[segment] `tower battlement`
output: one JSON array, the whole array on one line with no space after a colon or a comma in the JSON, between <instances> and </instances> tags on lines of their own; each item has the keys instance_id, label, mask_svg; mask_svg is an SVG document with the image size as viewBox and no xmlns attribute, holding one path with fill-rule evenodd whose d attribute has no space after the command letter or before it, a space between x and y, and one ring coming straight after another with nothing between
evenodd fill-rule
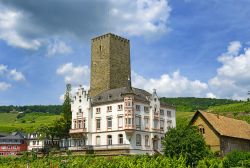
<instances>
[{"instance_id":1,"label":"tower battlement","mask_svg":"<svg viewBox=\"0 0 250 168\"><path fill-rule=\"evenodd\" d=\"M117 35L110 33L108 33L94 38L93 37L92 42L103 39L104 38L110 37L116 39L116 40L120 40L121 42L128 43L131 41L127 39Z\"/></svg>"}]
</instances>

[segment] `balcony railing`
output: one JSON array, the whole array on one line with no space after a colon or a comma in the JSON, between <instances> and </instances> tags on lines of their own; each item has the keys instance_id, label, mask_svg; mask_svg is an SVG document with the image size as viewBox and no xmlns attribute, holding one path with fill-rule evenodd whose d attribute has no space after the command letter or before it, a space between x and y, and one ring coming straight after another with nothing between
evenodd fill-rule
<instances>
[{"instance_id":1,"label":"balcony railing","mask_svg":"<svg viewBox=\"0 0 250 168\"><path fill-rule=\"evenodd\" d=\"M128 144L114 144L110 145L93 145L77 146L71 146L67 148L70 150L100 150L115 149L129 149L130 147L130 145Z\"/></svg>"},{"instance_id":2,"label":"balcony railing","mask_svg":"<svg viewBox=\"0 0 250 168\"><path fill-rule=\"evenodd\" d=\"M87 133L86 128L78 128L76 129L70 129L69 133L71 134L82 133L86 133L86 131Z\"/></svg>"}]
</instances>

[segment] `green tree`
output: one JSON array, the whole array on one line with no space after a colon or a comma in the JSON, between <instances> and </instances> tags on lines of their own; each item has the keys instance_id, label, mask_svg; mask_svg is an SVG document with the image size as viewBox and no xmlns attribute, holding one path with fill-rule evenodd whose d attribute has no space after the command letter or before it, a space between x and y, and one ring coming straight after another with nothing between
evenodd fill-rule
<instances>
[{"instance_id":1,"label":"green tree","mask_svg":"<svg viewBox=\"0 0 250 168\"><path fill-rule=\"evenodd\" d=\"M203 136L197 131L197 127L191 126L181 126L177 128L171 128L165 135L165 137L163 141L164 154L173 158L174 157L178 157L183 156L186 158L187 164L188 165L192 166L197 165L197 162L210 154L211 154L211 152L208 147L205 143Z\"/></svg>"},{"instance_id":2,"label":"green tree","mask_svg":"<svg viewBox=\"0 0 250 168\"><path fill-rule=\"evenodd\" d=\"M68 84L66 86L66 91L64 97L64 102L62 108L62 114L64 119L66 123L71 123L72 114L71 109L71 97L70 99L71 86L72 85Z\"/></svg>"}]
</instances>

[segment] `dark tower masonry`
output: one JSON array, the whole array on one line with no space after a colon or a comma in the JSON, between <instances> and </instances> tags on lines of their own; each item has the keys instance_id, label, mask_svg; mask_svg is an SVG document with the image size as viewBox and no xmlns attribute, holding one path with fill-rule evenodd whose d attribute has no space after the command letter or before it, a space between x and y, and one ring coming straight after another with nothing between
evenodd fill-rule
<instances>
[{"instance_id":1,"label":"dark tower masonry","mask_svg":"<svg viewBox=\"0 0 250 168\"><path fill-rule=\"evenodd\" d=\"M113 34L109 33L92 39L91 50L91 71L90 92L90 96L92 97L106 90L123 87L126 87L128 78L131 76L130 59L130 44L129 40Z\"/></svg>"}]
</instances>

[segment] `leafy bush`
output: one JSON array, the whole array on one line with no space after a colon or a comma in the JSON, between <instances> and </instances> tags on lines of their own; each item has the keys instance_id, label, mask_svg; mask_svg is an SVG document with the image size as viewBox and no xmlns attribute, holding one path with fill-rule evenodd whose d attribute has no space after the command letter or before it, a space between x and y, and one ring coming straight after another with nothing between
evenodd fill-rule
<instances>
[{"instance_id":1,"label":"leafy bush","mask_svg":"<svg viewBox=\"0 0 250 168\"><path fill-rule=\"evenodd\" d=\"M233 151L226 155L226 157L224 159L224 165L226 168L233 167L241 166L244 167L250 167L250 152L237 151Z\"/></svg>"},{"instance_id":2,"label":"leafy bush","mask_svg":"<svg viewBox=\"0 0 250 168\"><path fill-rule=\"evenodd\" d=\"M167 132L163 141L164 153L166 156L170 156L171 158L175 157L179 157L183 155L186 159L188 165L192 166L197 164L197 162L207 156L211 155L211 152L206 144L202 135L198 133L197 128L192 126L180 126L182 127L173 128L171 129Z\"/></svg>"},{"instance_id":3,"label":"leafy bush","mask_svg":"<svg viewBox=\"0 0 250 168\"><path fill-rule=\"evenodd\" d=\"M123 156L105 157L86 155L88 156L78 156L56 157L52 157L54 156L40 158L35 160L29 159L31 160L25 160L21 158L0 158L1 167L7 167L5 168L12 167L26 167L28 163L32 167L40 168L41 167L57 167L64 168L62 167L75 168L82 168L80 167L89 168L104 168L108 167L117 168L153 168L157 167L162 168L160 167L169 168L186 168L186 162L184 157L176 158L170 159L172 158L161 156L149 156L145 155L127 156Z\"/></svg>"}]
</instances>

